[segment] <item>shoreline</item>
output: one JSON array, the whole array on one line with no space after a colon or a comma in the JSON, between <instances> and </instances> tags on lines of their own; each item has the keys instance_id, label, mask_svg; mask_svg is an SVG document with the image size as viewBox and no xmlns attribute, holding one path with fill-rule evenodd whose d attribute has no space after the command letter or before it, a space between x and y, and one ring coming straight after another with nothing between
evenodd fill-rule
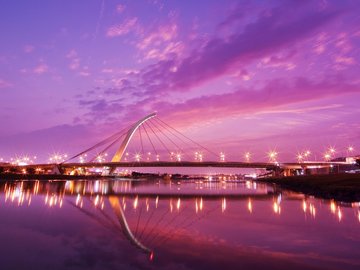
<instances>
[{"instance_id":1,"label":"shoreline","mask_svg":"<svg viewBox=\"0 0 360 270\"><path fill-rule=\"evenodd\" d=\"M7 180L5 181L12 180L83 180L110 179L121 178L117 176L112 176L86 175L71 175L49 174L11 174L5 173L7 174L0 174L0 181Z\"/></svg>"},{"instance_id":2,"label":"shoreline","mask_svg":"<svg viewBox=\"0 0 360 270\"><path fill-rule=\"evenodd\" d=\"M279 177L256 179L256 181L269 184L275 184L280 188L302 193L306 195L314 196L321 199L327 199L345 202L360 202L360 174L345 174L314 175ZM0 181L19 180L80 180L106 180L123 178L127 178L129 177L89 175L86 176L82 175L67 175L45 174L0 174ZM149 179L145 177L140 179Z\"/></svg>"},{"instance_id":3,"label":"shoreline","mask_svg":"<svg viewBox=\"0 0 360 270\"><path fill-rule=\"evenodd\" d=\"M302 193L306 195L310 195L322 199L331 199L344 202L360 202L360 174L345 174L314 175L300 176L295 176L276 178L277 177L271 178L257 179L256 181L275 184L279 186L280 188Z\"/></svg>"}]
</instances>

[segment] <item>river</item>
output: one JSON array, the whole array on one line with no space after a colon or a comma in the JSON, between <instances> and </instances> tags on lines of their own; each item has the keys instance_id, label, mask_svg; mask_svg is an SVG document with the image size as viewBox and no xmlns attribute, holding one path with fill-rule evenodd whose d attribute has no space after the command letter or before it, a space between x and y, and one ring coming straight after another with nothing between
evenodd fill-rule
<instances>
[{"instance_id":1,"label":"river","mask_svg":"<svg viewBox=\"0 0 360 270\"><path fill-rule=\"evenodd\" d=\"M1 269L293 269L360 269L360 203L344 203L318 199L287 191L266 184L227 178L229 179L168 181L157 179L149 181L135 180L61 181L2 181L0 197L0 249Z\"/></svg>"}]
</instances>

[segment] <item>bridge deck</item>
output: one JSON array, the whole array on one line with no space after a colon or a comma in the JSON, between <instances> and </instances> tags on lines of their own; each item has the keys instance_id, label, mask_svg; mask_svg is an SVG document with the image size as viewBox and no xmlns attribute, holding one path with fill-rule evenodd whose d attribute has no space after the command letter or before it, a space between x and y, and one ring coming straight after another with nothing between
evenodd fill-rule
<instances>
[{"instance_id":1,"label":"bridge deck","mask_svg":"<svg viewBox=\"0 0 360 270\"><path fill-rule=\"evenodd\" d=\"M144 167L195 167L202 168L206 167L229 168L252 168L273 170L280 169L298 169L305 168L313 166L322 167L338 166L345 165L350 165L344 162L315 162L293 163L280 163L278 164L262 162L227 162L205 161L201 162L185 161L178 162L164 161L155 161L143 162L106 162L100 163L96 162L76 163L48 164L32 164L23 166L19 166L10 164L4 164L0 166L3 167L33 168L51 169L55 166L58 166L64 169L69 168L97 168L102 167L115 168Z\"/></svg>"}]
</instances>

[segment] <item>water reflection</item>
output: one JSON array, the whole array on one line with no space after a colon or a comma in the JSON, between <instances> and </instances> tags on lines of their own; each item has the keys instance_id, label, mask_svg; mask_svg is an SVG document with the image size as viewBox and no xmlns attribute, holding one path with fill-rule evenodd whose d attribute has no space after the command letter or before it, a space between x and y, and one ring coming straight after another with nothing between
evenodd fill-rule
<instances>
[{"instance_id":1,"label":"water reflection","mask_svg":"<svg viewBox=\"0 0 360 270\"><path fill-rule=\"evenodd\" d=\"M259 236L252 236L252 225L257 220L262 220L264 227L285 224L295 221L302 226L310 225L319 229L336 231L335 225L341 229L354 223L360 224L360 203L344 204L333 201L324 201L289 192L280 192L268 186L249 181L244 182L208 181L173 182L167 183L160 181L148 182L130 181L21 181L6 182L0 183L1 191L0 198L7 206L26 207L31 208L34 201L40 201L43 207L51 208L58 211L69 211L69 207L77 210L79 215L83 215L87 218L94 221L117 236L121 235L139 250L146 253L148 258L152 260L155 254L159 257L166 252L166 245L177 240L176 236L188 233L193 233L195 238L200 232L216 238L220 237L230 243L233 241L250 245L258 241L264 241L264 245L274 245L270 238L266 238L265 232ZM292 229L284 225L286 231ZM352 236L357 241L359 236ZM239 232L238 228L242 228L243 232ZM35 203L34 207L40 206ZM259 228L257 233L261 232Z\"/></svg>"},{"instance_id":2,"label":"water reflection","mask_svg":"<svg viewBox=\"0 0 360 270\"><path fill-rule=\"evenodd\" d=\"M203 193L189 194L183 192L178 194L173 192L171 184L163 185L160 181L154 182L149 186L149 183L136 181L98 181L23 181L3 182L0 186L4 194L4 200L7 204L10 202L19 206L25 205L30 206L32 201L32 196L44 196L44 204L49 207L62 207L64 202L64 197L73 198L76 206L84 207L84 198L89 198L94 206L104 209L106 201L111 194L122 197L122 207L124 211L126 210L127 200L130 199L133 210L137 210L143 202L146 212L149 212L152 204L156 210L159 206L159 201L168 200L168 207L171 214L174 210L180 212L184 200L193 200L195 213L201 212L204 207L204 199L212 201L218 201L221 212L225 212L228 206L227 200L236 200L240 201L247 200L246 206L249 213L253 213L254 209L254 200L258 199L263 200L268 200L275 214L281 215L282 211L282 201L284 196L290 200L298 200L304 214L309 215L315 219L317 212L317 207L315 203L328 204L330 212L340 222L344 218L342 208L345 207L355 209L355 218L360 221L360 203L344 204L339 204L333 200L328 201L320 201L313 198L293 193L282 193L272 190L268 186L255 183L249 181L234 183L221 182L217 183L212 182L206 183L205 181L185 183L177 182L176 185L185 185L188 190L201 187L205 189ZM227 192L221 194L218 190L231 189L236 192L231 193ZM245 190L253 190L253 193L244 192L241 188L245 187Z\"/></svg>"}]
</instances>

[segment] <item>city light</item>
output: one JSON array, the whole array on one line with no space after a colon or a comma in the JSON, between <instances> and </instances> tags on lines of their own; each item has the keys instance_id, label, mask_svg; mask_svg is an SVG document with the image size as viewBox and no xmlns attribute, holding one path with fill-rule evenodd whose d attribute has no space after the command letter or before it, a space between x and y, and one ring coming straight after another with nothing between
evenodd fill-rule
<instances>
[{"instance_id":1,"label":"city light","mask_svg":"<svg viewBox=\"0 0 360 270\"><path fill-rule=\"evenodd\" d=\"M221 152L220 155L220 160L221 162L225 162L225 153Z\"/></svg>"},{"instance_id":2,"label":"city light","mask_svg":"<svg viewBox=\"0 0 360 270\"><path fill-rule=\"evenodd\" d=\"M347 149L347 154L350 155L355 151L353 150L355 150L353 146L348 146Z\"/></svg>"},{"instance_id":3,"label":"city light","mask_svg":"<svg viewBox=\"0 0 360 270\"><path fill-rule=\"evenodd\" d=\"M250 162L251 158L251 153L250 152L246 152L244 155L246 162Z\"/></svg>"},{"instance_id":4,"label":"city light","mask_svg":"<svg viewBox=\"0 0 360 270\"><path fill-rule=\"evenodd\" d=\"M280 214L281 212L281 208L279 203L275 202L273 204L273 210L275 214Z\"/></svg>"},{"instance_id":5,"label":"city light","mask_svg":"<svg viewBox=\"0 0 360 270\"><path fill-rule=\"evenodd\" d=\"M66 154L62 154L57 153L53 154L49 157L48 162L49 163L56 163L56 164L64 162L68 157L68 155Z\"/></svg>"},{"instance_id":6,"label":"city light","mask_svg":"<svg viewBox=\"0 0 360 270\"><path fill-rule=\"evenodd\" d=\"M21 166L25 166L28 165L33 164L37 157L35 156L31 157L26 155L22 156L13 158L10 159L10 163L13 165Z\"/></svg>"},{"instance_id":7,"label":"city light","mask_svg":"<svg viewBox=\"0 0 360 270\"><path fill-rule=\"evenodd\" d=\"M325 161L329 161L331 159L331 155L329 153L325 153L324 156Z\"/></svg>"},{"instance_id":8,"label":"city light","mask_svg":"<svg viewBox=\"0 0 360 270\"><path fill-rule=\"evenodd\" d=\"M95 159L95 160L97 163L101 163L106 161L106 157L109 155L106 153L101 153L103 154L98 154Z\"/></svg>"},{"instance_id":9,"label":"city light","mask_svg":"<svg viewBox=\"0 0 360 270\"><path fill-rule=\"evenodd\" d=\"M195 161L197 161L202 162L203 160L203 154L200 152L195 152Z\"/></svg>"},{"instance_id":10,"label":"city light","mask_svg":"<svg viewBox=\"0 0 360 270\"><path fill-rule=\"evenodd\" d=\"M223 198L221 202L221 207L223 213L225 211L227 206L226 205L226 198Z\"/></svg>"},{"instance_id":11,"label":"city light","mask_svg":"<svg viewBox=\"0 0 360 270\"><path fill-rule=\"evenodd\" d=\"M253 209L252 202L250 198L248 201L248 203L247 207L249 212L252 213Z\"/></svg>"},{"instance_id":12,"label":"city light","mask_svg":"<svg viewBox=\"0 0 360 270\"><path fill-rule=\"evenodd\" d=\"M334 154L335 156L336 150L334 147L330 147L328 151L328 152L333 158Z\"/></svg>"},{"instance_id":13,"label":"city light","mask_svg":"<svg viewBox=\"0 0 360 270\"><path fill-rule=\"evenodd\" d=\"M79 161L80 163L84 163L86 161L87 155L88 154L83 154L85 155L80 155L79 157Z\"/></svg>"},{"instance_id":14,"label":"city light","mask_svg":"<svg viewBox=\"0 0 360 270\"><path fill-rule=\"evenodd\" d=\"M141 155L137 153L138 154L135 154L134 158L136 162L140 162L141 160Z\"/></svg>"},{"instance_id":15,"label":"city light","mask_svg":"<svg viewBox=\"0 0 360 270\"><path fill-rule=\"evenodd\" d=\"M273 150L269 152L268 153L269 162L273 162L276 163L277 161L277 157L278 153L275 151Z\"/></svg>"}]
</instances>

